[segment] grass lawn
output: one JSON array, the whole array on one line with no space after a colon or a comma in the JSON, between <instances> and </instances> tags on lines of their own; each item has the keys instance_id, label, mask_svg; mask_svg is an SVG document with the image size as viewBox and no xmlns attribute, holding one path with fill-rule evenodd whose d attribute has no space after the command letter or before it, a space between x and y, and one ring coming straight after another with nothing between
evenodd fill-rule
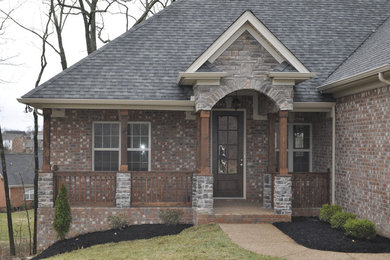
<instances>
[{"instance_id":1,"label":"grass lawn","mask_svg":"<svg viewBox=\"0 0 390 260\"><path fill-rule=\"evenodd\" d=\"M25 251L26 245L29 238L28 226L27 221L27 215L25 211L21 211L17 212L13 212L12 217L14 233L14 239L16 247L17 253L22 252L20 251ZM5 213L0 213L0 260L3 254L8 251L9 243L8 233L7 214ZM31 229L33 229L33 209L28 211L29 214Z\"/></svg>"},{"instance_id":2,"label":"grass lawn","mask_svg":"<svg viewBox=\"0 0 390 260\"><path fill-rule=\"evenodd\" d=\"M51 259L63 259L67 260L74 259L102 259L106 260L123 259L245 259L276 260L281 258L261 256L241 248L233 243L224 232L220 229L218 225L206 225L202 226L196 226L188 229L177 235L153 238L146 240L128 241L124 242L107 244L94 246L86 249L82 249L50 258Z\"/></svg>"}]
</instances>

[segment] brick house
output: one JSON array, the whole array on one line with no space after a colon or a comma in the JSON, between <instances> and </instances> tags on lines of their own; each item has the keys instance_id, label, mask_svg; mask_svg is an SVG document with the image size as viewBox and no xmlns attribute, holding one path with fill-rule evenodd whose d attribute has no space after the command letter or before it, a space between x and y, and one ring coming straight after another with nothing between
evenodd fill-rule
<instances>
[{"instance_id":1,"label":"brick house","mask_svg":"<svg viewBox=\"0 0 390 260\"><path fill-rule=\"evenodd\" d=\"M63 183L69 188L73 219L70 235L108 228L107 217L112 214L125 214L130 224L159 223L158 211L168 208L178 208L185 212L181 221L198 224L212 222L241 222L248 223L282 221L290 221L292 215L315 215L322 204L330 202L340 204L344 209L375 222L380 234L390 236L390 133L390 117L388 113L390 101L390 22L388 15L390 1L296 1L180 0L129 31L22 97L19 102L42 109L44 114L44 155L39 184L39 247L45 247L56 239L52 226L54 199L59 186Z\"/></svg>"},{"instance_id":2,"label":"brick house","mask_svg":"<svg viewBox=\"0 0 390 260\"><path fill-rule=\"evenodd\" d=\"M7 172L9 187L9 194L12 208L19 208L26 203L29 208L34 199L34 191L33 187L34 183L34 158L33 154L6 154ZM0 210L5 210L6 206L5 194L3 178L3 173L2 166L0 163ZM39 157L42 163L42 155L40 152Z\"/></svg>"}]
</instances>

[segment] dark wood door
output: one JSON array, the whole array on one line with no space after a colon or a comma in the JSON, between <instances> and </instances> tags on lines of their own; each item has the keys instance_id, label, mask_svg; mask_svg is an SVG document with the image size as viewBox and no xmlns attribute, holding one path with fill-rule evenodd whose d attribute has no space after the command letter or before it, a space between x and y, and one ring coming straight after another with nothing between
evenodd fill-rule
<instances>
[{"instance_id":1,"label":"dark wood door","mask_svg":"<svg viewBox=\"0 0 390 260\"><path fill-rule=\"evenodd\" d=\"M214 197L243 197L243 146L243 127L244 125L243 112L239 111L213 111L213 117L212 115L213 124L212 141L213 139L212 147L213 151L212 156L212 166L214 178Z\"/></svg>"}]
</instances>

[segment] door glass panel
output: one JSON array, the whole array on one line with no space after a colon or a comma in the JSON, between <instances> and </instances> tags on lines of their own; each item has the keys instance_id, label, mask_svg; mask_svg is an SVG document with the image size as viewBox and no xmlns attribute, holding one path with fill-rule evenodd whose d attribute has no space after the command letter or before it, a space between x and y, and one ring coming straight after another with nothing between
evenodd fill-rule
<instances>
[{"instance_id":1,"label":"door glass panel","mask_svg":"<svg viewBox=\"0 0 390 260\"><path fill-rule=\"evenodd\" d=\"M227 155L226 146L222 145L219 145L218 148L218 173L221 174L226 174L227 172Z\"/></svg>"},{"instance_id":2,"label":"door glass panel","mask_svg":"<svg viewBox=\"0 0 390 260\"><path fill-rule=\"evenodd\" d=\"M231 144L237 144L237 131L229 131L228 143Z\"/></svg>"},{"instance_id":3,"label":"door glass panel","mask_svg":"<svg viewBox=\"0 0 390 260\"><path fill-rule=\"evenodd\" d=\"M227 139L228 133L227 131L219 131L218 134L218 143L221 144L226 144L228 143Z\"/></svg>"},{"instance_id":4,"label":"door glass panel","mask_svg":"<svg viewBox=\"0 0 390 260\"><path fill-rule=\"evenodd\" d=\"M237 160L229 160L228 163L228 174L236 174L238 173L237 164Z\"/></svg>"},{"instance_id":5,"label":"door glass panel","mask_svg":"<svg viewBox=\"0 0 390 260\"><path fill-rule=\"evenodd\" d=\"M238 117L233 116L229 116L229 130L237 130L238 125L237 118Z\"/></svg>"},{"instance_id":6,"label":"door glass panel","mask_svg":"<svg viewBox=\"0 0 390 260\"><path fill-rule=\"evenodd\" d=\"M226 130L228 129L227 125L228 127L228 116L220 116L218 117L219 119L218 124L219 130Z\"/></svg>"},{"instance_id":7,"label":"door glass panel","mask_svg":"<svg viewBox=\"0 0 390 260\"><path fill-rule=\"evenodd\" d=\"M229 145L228 150L228 155L229 159L237 159L237 149L238 149L237 145Z\"/></svg>"}]
</instances>

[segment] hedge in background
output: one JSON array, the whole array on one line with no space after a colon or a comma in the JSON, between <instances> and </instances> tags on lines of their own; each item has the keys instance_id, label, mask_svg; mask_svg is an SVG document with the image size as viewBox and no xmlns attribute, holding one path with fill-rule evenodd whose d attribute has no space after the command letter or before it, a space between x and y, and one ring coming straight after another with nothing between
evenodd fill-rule
<instances>
[{"instance_id":1,"label":"hedge in background","mask_svg":"<svg viewBox=\"0 0 390 260\"><path fill-rule=\"evenodd\" d=\"M336 213L339 212L343 211L342 210L341 206L337 205L324 204L321 209L320 212L320 219L323 221L330 222L331 217Z\"/></svg>"},{"instance_id":2,"label":"hedge in background","mask_svg":"<svg viewBox=\"0 0 390 260\"><path fill-rule=\"evenodd\" d=\"M356 219L348 219L345 224L344 226L345 234L351 236L358 238L373 239L376 235L376 233L375 224L368 220Z\"/></svg>"}]
</instances>

